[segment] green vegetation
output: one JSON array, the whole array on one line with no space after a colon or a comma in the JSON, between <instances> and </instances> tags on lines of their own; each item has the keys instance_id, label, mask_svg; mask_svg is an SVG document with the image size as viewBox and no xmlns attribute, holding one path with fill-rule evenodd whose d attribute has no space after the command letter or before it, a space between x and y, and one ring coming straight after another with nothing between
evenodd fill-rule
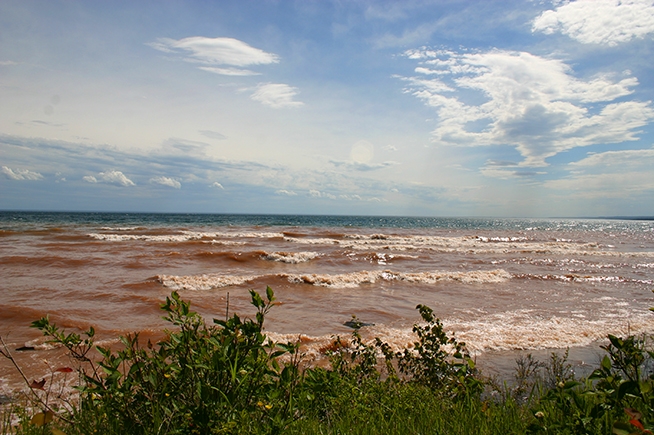
<instances>
[{"instance_id":1,"label":"green vegetation","mask_svg":"<svg viewBox=\"0 0 654 435\"><path fill-rule=\"evenodd\" d=\"M501 385L480 375L464 344L447 335L429 307L417 306L423 321L413 327L418 340L409 348L396 352L379 339L368 345L355 330L349 339L336 338L326 351L331 361L330 368L303 367L298 344L271 342L263 333L264 318L274 304L274 292L268 287L264 298L254 291L250 292L256 313L253 319L242 319L237 315L208 324L175 292L161 306L173 328L166 331L165 339L156 344L140 342L138 335L123 336L121 351L95 346L93 328L81 335L60 330L46 317L32 323L52 341L65 347L79 365L75 370L68 367L56 368L48 380L29 382L29 395L21 402L10 405L0 416L0 433L71 435L80 434L401 434L649 434L654 420L654 378L650 369L654 354L646 349L644 339L611 337L601 364L589 377L576 380L566 357L554 354L546 365L528 356L518 359L515 383ZM79 376L77 397L62 400L53 391L54 378L71 373ZM3 341L2 355L15 362Z\"/></svg>"}]
</instances>

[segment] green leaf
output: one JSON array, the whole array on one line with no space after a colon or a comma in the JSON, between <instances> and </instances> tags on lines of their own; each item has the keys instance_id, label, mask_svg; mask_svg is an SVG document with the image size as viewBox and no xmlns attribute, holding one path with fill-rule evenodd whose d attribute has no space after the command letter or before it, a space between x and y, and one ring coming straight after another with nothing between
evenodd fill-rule
<instances>
[{"instance_id":1,"label":"green leaf","mask_svg":"<svg viewBox=\"0 0 654 435\"><path fill-rule=\"evenodd\" d=\"M256 291L252 290L250 290L250 292L252 300L251 304L257 308L263 308L265 305L262 298L261 297Z\"/></svg>"},{"instance_id":2,"label":"green leaf","mask_svg":"<svg viewBox=\"0 0 654 435\"><path fill-rule=\"evenodd\" d=\"M610 358L608 356L604 356L601 362L601 368L608 372L609 371L611 370L611 366L612 367Z\"/></svg>"},{"instance_id":3,"label":"green leaf","mask_svg":"<svg viewBox=\"0 0 654 435\"><path fill-rule=\"evenodd\" d=\"M267 286L266 291L266 295L269 302L273 302L274 300L274 293L271 287L269 286Z\"/></svg>"}]
</instances>

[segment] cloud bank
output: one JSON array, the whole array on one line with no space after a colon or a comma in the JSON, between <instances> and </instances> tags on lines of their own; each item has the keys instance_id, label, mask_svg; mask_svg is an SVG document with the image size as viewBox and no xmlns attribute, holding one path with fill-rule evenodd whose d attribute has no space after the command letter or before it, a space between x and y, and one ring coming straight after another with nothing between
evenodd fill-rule
<instances>
[{"instance_id":1,"label":"cloud bank","mask_svg":"<svg viewBox=\"0 0 654 435\"><path fill-rule=\"evenodd\" d=\"M498 50L470 53L422 48L405 52L405 56L416 61L419 66L414 71L420 75L400 78L407 83L405 92L412 94L437 111L439 122L432 134L434 143L462 146L507 145L514 146L523 158L521 166L540 167L548 165L546 159L573 148L598 144L617 143L636 140L639 128L649 123L654 117L651 102L625 101L638 83L637 79L626 74L622 78L606 75L599 75L584 79L575 77L572 69L561 60L540 57L529 53Z\"/></svg>"},{"instance_id":2,"label":"cloud bank","mask_svg":"<svg viewBox=\"0 0 654 435\"><path fill-rule=\"evenodd\" d=\"M585 44L598 44L612 46L627 42L636 38L643 38L654 33L654 1L650 0L579 0L571 2L567 2L553 10L545 11L534 20L532 31L548 34L559 32Z\"/></svg>"},{"instance_id":3,"label":"cloud bank","mask_svg":"<svg viewBox=\"0 0 654 435\"><path fill-rule=\"evenodd\" d=\"M6 166L2 166L1 170L4 175L8 178L12 180L40 180L44 178L40 173L32 171L26 169L22 169L18 168L13 170Z\"/></svg>"}]
</instances>

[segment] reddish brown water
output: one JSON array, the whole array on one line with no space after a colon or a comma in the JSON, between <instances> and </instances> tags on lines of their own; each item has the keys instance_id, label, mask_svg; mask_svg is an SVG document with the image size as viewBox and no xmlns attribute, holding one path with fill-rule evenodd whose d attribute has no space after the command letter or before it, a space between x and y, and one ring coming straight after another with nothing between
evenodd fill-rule
<instances>
[{"instance_id":1,"label":"reddish brown water","mask_svg":"<svg viewBox=\"0 0 654 435\"><path fill-rule=\"evenodd\" d=\"M375 325L361 329L364 337L378 336L399 348L412 341L411 325L418 320L416 304L430 305L448 328L474 352L506 367L515 351L534 352L573 347L578 358L587 358L607 334L654 332L654 322L648 308L654 304L651 291L654 286L654 222L627 221L505 221L495 225L476 224L419 226L327 225L316 219L316 223L255 225L237 217L226 223L207 223L207 218L170 223L151 215L135 216L129 223L68 218L40 221L34 217L17 220L11 214L0 228L0 269L1 273L0 334L12 350L27 344L37 348L33 352L13 352L33 377L41 377L46 370L43 358L58 360L58 350L49 350L36 330L29 328L29 323L47 314L58 325L77 332L94 325L101 341L112 342L117 336L135 331L154 336L165 326L159 306L174 289L204 316L224 318L229 296L229 311L251 315L248 288L263 292L268 285L273 288L279 302L266 321L267 332L276 340L294 340L301 336L307 360L319 357L318 349L335 335L347 335L352 331L342 324L353 316ZM0 360L0 388L12 389L18 380L7 360Z\"/></svg>"}]
</instances>

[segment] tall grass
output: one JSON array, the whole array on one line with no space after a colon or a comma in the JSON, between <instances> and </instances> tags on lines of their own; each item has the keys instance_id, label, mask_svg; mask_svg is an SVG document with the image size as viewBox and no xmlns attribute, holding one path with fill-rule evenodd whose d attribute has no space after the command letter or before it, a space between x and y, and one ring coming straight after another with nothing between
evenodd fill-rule
<instances>
[{"instance_id":1,"label":"tall grass","mask_svg":"<svg viewBox=\"0 0 654 435\"><path fill-rule=\"evenodd\" d=\"M82 334L67 333L51 323L47 317L32 323L52 341L64 346L79 363L78 398L62 403L52 399L49 381L28 383L28 396L5 407L0 417L0 433L71 435L82 434L507 434L537 433L606 434L650 433L654 403L654 382L648 368L653 357L642 340L632 337L623 339L611 336L603 363L587 379L575 379L565 356L554 355L546 365L528 357L517 361L516 381L512 386L498 385L478 372L463 343L447 335L429 307L417 306L423 321L412 328L417 338L411 347L395 352L380 339L365 344L356 330L347 338L336 338L329 351L330 369L316 367L301 369L301 356L296 343L273 343L263 332L265 318L274 303L274 292L268 287L264 297L251 290L252 305L257 309L253 320L236 315L208 324L174 291L161 307L171 325L161 343L143 343L136 334L122 337L122 349L115 351L95 345L93 328ZM4 357L16 362L5 345L0 351Z\"/></svg>"}]
</instances>

